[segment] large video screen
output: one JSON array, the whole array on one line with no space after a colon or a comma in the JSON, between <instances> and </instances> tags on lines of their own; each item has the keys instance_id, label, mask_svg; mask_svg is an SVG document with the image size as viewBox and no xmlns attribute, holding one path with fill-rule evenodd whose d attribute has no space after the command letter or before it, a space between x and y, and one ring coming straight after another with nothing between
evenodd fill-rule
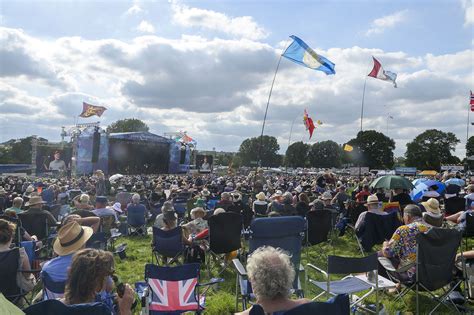
<instances>
[{"instance_id":1,"label":"large video screen","mask_svg":"<svg viewBox=\"0 0 474 315\"><path fill-rule=\"evenodd\" d=\"M211 172L213 168L213 156L211 155L196 155L196 166L199 171L200 172L204 173L209 172Z\"/></svg>"},{"instance_id":2,"label":"large video screen","mask_svg":"<svg viewBox=\"0 0 474 315\"><path fill-rule=\"evenodd\" d=\"M57 147L49 145L47 146L43 146L39 145L37 148L36 169L37 173L41 173L53 171L66 171L70 170L72 153L72 148L69 146L65 146L61 147L58 143Z\"/></svg>"}]
</instances>

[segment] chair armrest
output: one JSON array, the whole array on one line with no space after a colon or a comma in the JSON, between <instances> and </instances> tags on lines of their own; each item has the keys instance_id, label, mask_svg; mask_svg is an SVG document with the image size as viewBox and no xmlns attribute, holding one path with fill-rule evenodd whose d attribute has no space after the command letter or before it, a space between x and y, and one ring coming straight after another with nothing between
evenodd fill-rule
<instances>
[{"instance_id":1,"label":"chair armrest","mask_svg":"<svg viewBox=\"0 0 474 315\"><path fill-rule=\"evenodd\" d=\"M233 259L232 262L235 268L241 277L242 276L247 276L247 274L246 270L242 264L238 259Z\"/></svg>"},{"instance_id":2,"label":"chair armrest","mask_svg":"<svg viewBox=\"0 0 474 315\"><path fill-rule=\"evenodd\" d=\"M401 273L405 272L417 264L415 263L410 263L403 266L397 269L388 258L384 257L379 257L378 260L379 262L386 270L397 273Z\"/></svg>"},{"instance_id":3,"label":"chair armrest","mask_svg":"<svg viewBox=\"0 0 474 315\"><path fill-rule=\"evenodd\" d=\"M305 270L304 266L301 264L299 266L299 272L304 272Z\"/></svg>"},{"instance_id":4,"label":"chair armrest","mask_svg":"<svg viewBox=\"0 0 474 315\"><path fill-rule=\"evenodd\" d=\"M310 267L309 268L319 272L321 273L327 278L329 277L326 271L323 270L319 268L312 264L307 264L306 267Z\"/></svg>"},{"instance_id":5,"label":"chair armrest","mask_svg":"<svg viewBox=\"0 0 474 315\"><path fill-rule=\"evenodd\" d=\"M42 269L31 269L29 270L19 269L16 271L24 273L37 273L42 271Z\"/></svg>"},{"instance_id":6,"label":"chair armrest","mask_svg":"<svg viewBox=\"0 0 474 315\"><path fill-rule=\"evenodd\" d=\"M225 279L221 278L214 278L210 279L210 281L205 283L200 283L196 285L200 287L213 285L215 284L224 282Z\"/></svg>"},{"instance_id":7,"label":"chair armrest","mask_svg":"<svg viewBox=\"0 0 474 315\"><path fill-rule=\"evenodd\" d=\"M405 272L416 265L416 263L414 262L407 264L397 269L396 272L400 273Z\"/></svg>"}]
</instances>

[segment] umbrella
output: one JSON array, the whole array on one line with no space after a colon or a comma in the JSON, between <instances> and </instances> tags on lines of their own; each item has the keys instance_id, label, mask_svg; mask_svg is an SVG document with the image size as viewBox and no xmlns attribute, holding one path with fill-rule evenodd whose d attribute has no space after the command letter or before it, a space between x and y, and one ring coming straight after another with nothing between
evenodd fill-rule
<instances>
[{"instance_id":1,"label":"umbrella","mask_svg":"<svg viewBox=\"0 0 474 315\"><path fill-rule=\"evenodd\" d=\"M445 182L446 186L451 185L456 185L462 187L465 185L465 181L461 179L457 178L452 178L450 179Z\"/></svg>"},{"instance_id":2,"label":"umbrella","mask_svg":"<svg viewBox=\"0 0 474 315\"><path fill-rule=\"evenodd\" d=\"M388 176L383 176L376 179L370 184L370 187L375 188L393 189L397 189L397 188L410 190L414 188L414 186L407 178L400 176L390 175L386 175Z\"/></svg>"},{"instance_id":3,"label":"umbrella","mask_svg":"<svg viewBox=\"0 0 474 315\"><path fill-rule=\"evenodd\" d=\"M436 190L438 194L442 194L445 190L446 188L444 184L438 181L434 180L424 180L426 181L421 181L416 184L415 187L411 193L410 196L413 201L419 201L429 189L429 187L433 186L437 186L437 190Z\"/></svg>"},{"instance_id":4,"label":"umbrella","mask_svg":"<svg viewBox=\"0 0 474 315\"><path fill-rule=\"evenodd\" d=\"M124 176L120 174L115 174L109 177L109 181L113 183L114 182L117 180L121 179Z\"/></svg>"}]
</instances>

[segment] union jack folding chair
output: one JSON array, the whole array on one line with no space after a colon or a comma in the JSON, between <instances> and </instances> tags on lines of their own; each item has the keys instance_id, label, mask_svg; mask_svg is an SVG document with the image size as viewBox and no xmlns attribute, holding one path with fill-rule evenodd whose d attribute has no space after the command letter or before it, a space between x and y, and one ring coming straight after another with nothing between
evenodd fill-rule
<instances>
[{"instance_id":1,"label":"union jack folding chair","mask_svg":"<svg viewBox=\"0 0 474 315\"><path fill-rule=\"evenodd\" d=\"M151 264L146 264L145 269L145 278L147 286L143 292L142 303L142 307L145 307L150 315L155 315L169 313L174 313L195 312L195 314L201 314L204 309L205 303L205 293L200 296L199 289L200 287L212 285L222 281L222 279L211 279L211 282L199 284L200 270L200 264L195 263L171 267L159 266Z\"/></svg>"}]
</instances>

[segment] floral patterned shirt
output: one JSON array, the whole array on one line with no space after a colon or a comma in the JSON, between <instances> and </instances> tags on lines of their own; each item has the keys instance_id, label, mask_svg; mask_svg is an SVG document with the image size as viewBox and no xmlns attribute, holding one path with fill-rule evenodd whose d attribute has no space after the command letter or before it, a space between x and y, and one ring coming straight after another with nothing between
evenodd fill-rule
<instances>
[{"instance_id":1,"label":"floral patterned shirt","mask_svg":"<svg viewBox=\"0 0 474 315\"><path fill-rule=\"evenodd\" d=\"M383 248L384 256L392 258L398 258L400 261L399 267L411 263L416 262L416 236L420 233L424 233L428 231L429 227L419 219L407 225L400 226L394 233L387 246ZM415 273L415 266L408 271L409 278Z\"/></svg>"}]
</instances>

